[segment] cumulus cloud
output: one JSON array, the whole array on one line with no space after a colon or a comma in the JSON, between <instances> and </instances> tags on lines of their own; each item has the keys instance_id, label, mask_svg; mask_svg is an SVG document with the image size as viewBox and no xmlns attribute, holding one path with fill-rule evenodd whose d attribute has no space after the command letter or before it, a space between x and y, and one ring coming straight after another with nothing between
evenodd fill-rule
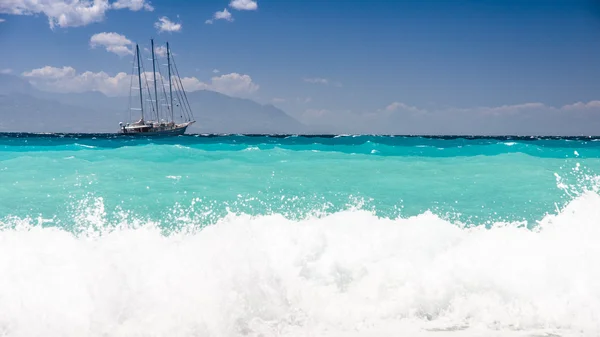
<instances>
[{"instance_id":1,"label":"cumulus cloud","mask_svg":"<svg viewBox=\"0 0 600 337\"><path fill-rule=\"evenodd\" d=\"M232 95L245 94L249 94L253 93L259 89L259 85L253 82L251 77L248 75L243 75L236 73L229 73L231 74L222 75L218 77L213 77L211 80L211 88L216 91L223 93Z\"/></svg>"},{"instance_id":2,"label":"cumulus cloud","mask_svg":"<svg viewBox=\"0 0 600 337\"><path fill-rule=\"evenodd\" d=\"M58 79L67 77L71 77L75 75L76 71L74 68L66 66L60 68L48 66L44 66L46 67L34 69L28 72L24 72L23 76L27 77L49 79Z\"/></svg>"},{"instance_id":3,"label":"cumulus cloud","mask_svg":"<svg viewBox=\"0 0 600 337\"><path fill-rule=\"evenodd\" d=\"M160 57L166 57L167 55L167 48L164 46L157 46L159 47L155 47L155 54L159 56Z\"/></svg>"},{"instance_id":4,"label":"cumulus cloud","mask_svg":"<svg viewBox=\"0 0 600 337\"><path fill-rule=\"evenodd\" d=\"M155 24L155 28L158 29L159 33L162 32L177 32L181 31L182 27L182 23L176 23L169 20L167 16L162 16Z\"/></svg>"},{"instance_id":5,"label":"cumulus cloud","mask_svg":"<svg viewBox=\"0 0 600 337\"><path fill-rule=\"evenodd\" d=\"M59 27L63 28L68 27L78 27L102 21L104 19L106 12L112 9L126 9L137 11L142 9L149 10L153 9L149 2L145 0L119 0L115 3L111 5L108 0L36 0L5 0L0 2L0 13L15 15L35 15L42 14L47 17L51 28Z\"/></svg>"},{"instance_id":6,"label":"cumulus cloud","mask_svg":"<svg viewBox=\"0 0 600 337\"><path fill-rule=\"evenodd\" d=\"M53 92L70 93L97 91L109 96L128 96L132 78L130 74L122 72L112 76L104 72L87 72L79 73L71 66L58 67L46 66L21 73L24 77L29 79L30 83L41 90ZM235 73L213 77L209 83L202 82L195 77L185 77L181 80L186 91L210 90L233 96L246 97L259 90L259 85L253 82L251 76ZM142 75L142 81L145 87L144 78L151 79L152 72L147 72ZM137 76L133 76L133 81L137 83ZM162 77L163 82L167 80Z\"/></svg>"},{"instance_id":7,"label":"cumulus cloud","mask_svg":"<svg viewBox=\"0 0 600 337\"><path fill-rule=\"evenodd\" d=\"M213 69L213 71L212 72L216 74L220 73L220 70L218 69Z\"/></svg>"},{"instance_id":8,"label":"cumulus cloud","mask_svg":"<svg viewBox=\"0 0 600 337\"><path fill-rule=\"evenodd\" d=\"M228 6L234 9L239 10L252 11L257 10L258 6L256 1L252 0L232 0ZM217 20L223 20L231 22L235 21L232 15L225 7L222 11L215 12L212 18L205 21L205 24L213 24Z\"/></svg>"},{"instance_id":9,"label":"cumulus cloud","mask_svg":"<svg viewBox=\"0 0 600 337\"><path fill-rule=\"evenodd\" d=\"M257 10L258 6L256 1L250 0L232 0L229 5L230 7L235 9L238 10Z\"/></svg>"},{"instance_id":10,"label":"cumulus cloud","mask_svg":"<svg viewBox=\"0 0 600 337\"><path fill-rule=\"evenodd\" d=\"M2 18L0 18L0 23L7 21L6 20Z\"/></svg>"},{"instance_id":11,"label":"cumulus cloud","mask_svg":"<svg viewBox=\"0 0 600 337\"><path fill-rule=\"evenodd\" d=\"M209 84L207 84L199 80L198 78L194 77L182 77L181 81L185 90L190 92L194 91L203 90L209 90Z\"/></svg>"},{"instance_id":12,"label":"cumulus cloud","mask_svg":"<svg viewBox=\"0 0 600 337\"><path fill-rule=\"evenodd\" d=\"M88 71L78 74L75 68L66 66L61 68L48 66L32 70L21 74L25 77L29 79L31 84L42 90L53 92L68 93L72 93L92 91L97 91L109 96L121 96L128 95L131 76L123 72L117 73L114 77L102 71L96 73Z\"/></svg>"},{"instance_id":13,"label":"cumulus cloud","mask_svg":"<svg viewBox=\"0 0 600 337\"><path fill-rule=\"evenodd\" d=\"M138 11L142 9L149 11L153 11L155 9L147 1L143 0L118 0L112 4L112 7L116 9L122 9L126 8L134 11Z\"/></svg>"},{"instance_id":14,"label":"cumulus cloud","mask_svg":"<svg viewBox=\"0 0 600 337\"><path fill-rule=\"evenodd\" d=\"M562 107L562 110L568 111L571 110L581 110L592 109L596 109L600 108L600 101L594 100L596 101L591 101L587 103L579 102L570 105L566 105Z\"/></svg>"},{"instance_id":15,"label":"cumulus cloud","mask_svg":"<svg viewBox=\"0 0 600 337\"><path fill-rule=\"evenodd\" d=\"M391 112L399 110L404 110L416 112L422 111L417 108L412 106L410 106L404 103L398 102L394 102L390 104L385 108L385 111Z\"/></svg>"},{"instance_id":16,"label":"cumulus cloud","mask_svg":"<svg viewBox=\"0 0 600 337\"><path fill-rule=\"evenodd\" d=\"M182 82L186 91L210 90L222 93L227 95L245 97L250 95L259 89L259 85L253 82L251 77L248 75L244 75L236 73L231 73L213 77L209 83L202 82L195 77L190 77L182 78Z\"/></svg>"},{"instance_id":17,"label":"cumulus cloud","mask_svg":"<svg viewBox=\"0 0 600 337\"><path fill-rule=\"evenodd\" d=\"M101 47L105 48L106 51L114 53L120 56L133 55L133 51L131 47L132 42L123 35L117 33L111 32L104 32L102 33L94 34L90 39L90 45L92 48Z\"/></svg>"},{"instance_id":18,"label":"cumulus cloud","mask_svg":"<svg viewBox=\"0 0 600 337\"><path fill-rule=\"evenodd\" d=\"M466 110L475 110L482 114L487 115L502 115L515 114L525 110L549 109L553 109L555 108L549 107L542 103L523 103L525 104L506 105L495 107L483 107L468 109Z\"/></svg>"},{"instance_id":19,"label":"cumulus cloud","mask_svg":"<svg viewBox=\"0 0 600 337\"><path fill-rule=\"evenodd\" d=\"M214 13L213 18L205 21L206 24L213 24L214 20L225 20L230 22L234 21L234 20L231 13L225 8L223 11L218 11Z\"/></svg>"}]
</instances>

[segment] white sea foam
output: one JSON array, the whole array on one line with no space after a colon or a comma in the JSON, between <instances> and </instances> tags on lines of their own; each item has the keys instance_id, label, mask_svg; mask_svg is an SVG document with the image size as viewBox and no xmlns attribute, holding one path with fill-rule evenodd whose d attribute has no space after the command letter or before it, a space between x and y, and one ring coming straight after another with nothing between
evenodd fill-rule
<instances>
[{"instance_id":1,"label":"white sea foam","mask_svg":"<svg viewBox=\"0 0 600 337\"><path fill-rule=\"evenodd\" d=\"M98 147L95 146L82 144L76 143L74 143L74 145L85 148L90 149L94 149Z\"/></svg>"},{"instance_id":2,"label":"white sea foam","mask_svg":"<svg viewBox=\"0 0 600 337\"><path fill-rule=\"evenodd\" d=\"M406 219L382 219L362 210L351 210L295 222L276 215L255 217L231 215L204 230L165 235L152 224L123 224L98 236L85 234L77 236L56 228L43 228L28 220L9 219L0 232L0 335L7 336L458 336L594 336L600 335L600 196L592 191L578 197L559 213L545 217L535 231L518 225L498 223L492 228L462 228L428 213ZM89 209L76 220L82 225L106 229L103 202L100 198L86 204Z\"/></svg>"}]
</instances>

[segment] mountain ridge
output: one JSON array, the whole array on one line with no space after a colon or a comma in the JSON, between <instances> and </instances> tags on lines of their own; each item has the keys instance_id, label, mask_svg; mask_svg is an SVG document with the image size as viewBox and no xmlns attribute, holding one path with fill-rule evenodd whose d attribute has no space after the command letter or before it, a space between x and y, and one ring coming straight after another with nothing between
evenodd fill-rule
<instances>
[{"instance_id":1,"label":"mountain ridge","mask_svg":"<svg viewBox=\"0 0 600 337\"><path fill-rule=\"evenodd\" d=\"M137 119L129 116L129 97L109 97L98 91L90 91L79 93L56 93L38 90L24 79L13 75L0 74L0 131L31 132L60 132L113 133L118 131L118 123ZM280 109L270 104L261 104L250 99L234 97L207 90L201 90L186 93L196 121L188 130L189 133L303 133L307 127Z\"/></svg>"}]
</instances>

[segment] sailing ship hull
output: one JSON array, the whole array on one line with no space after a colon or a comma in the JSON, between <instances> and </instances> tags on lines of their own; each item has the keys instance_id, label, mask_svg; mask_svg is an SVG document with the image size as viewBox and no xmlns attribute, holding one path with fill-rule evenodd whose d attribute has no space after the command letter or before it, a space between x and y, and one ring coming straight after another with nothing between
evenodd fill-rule
<instances>
[{"instance_id":1,"label":"sailing ship hull","mask_svg":"<svg viewBox=\"0 0 600 337\"><path fill-rule=\"evenodd\" d=\"M189 124L188 125L180 126L170 129L157 130L153 130L153 128L150 128L145 131L130 130L123 128L120 133L126 135L142 136L146 137L153 136L175 136L184 135L186 131Z\"/></svg>"},{"instance_id":2,"label":"sailing ship hull","mask_svg":"<svg viewBox=\"0 0 600 337\"><path fill-rule=\"evenodd\" d=\"M119 123L120 127L120 134L126 135L150 137L151 136L177 136L185 134L188 126L194 123L192 111L188 101L176 67L174 73L172 71L172 64L174 65L168 42L166 44L166 48L168 72L169 94L166 93L163 87L164 100L171 104L164 104L168 107L168 111L161 111L159 103L161 100L158 95L156 72L157 74L154 44L154 40L151 38L152 56L152 70L154 86L154 97L152 97L149 84L144 76L146 86L150 99L146 100L152 102L150 113L146 112L146 117L155 118L155 120L144 121L144 101L142 79L142 70L143 66L140 60L140 48L136 43L134 58L134 62L137 61L137 73L139 96L139 108L131 108L131 87L130 90L130 110L141 110L141 117L137 122L124 124L123 122ZM174 118L175 114L173 110L174 106L182 107L179 114L184 121L181 123L175 123ZM173 79L175 79L175 94L177 98L173 97ZM158 70L160 76L160 67ZM176 99L178 102L174 105ZM160 117L166 117L164 120ZM176 76L172 76L175 72Z\"/></svg>"}]
</instances>

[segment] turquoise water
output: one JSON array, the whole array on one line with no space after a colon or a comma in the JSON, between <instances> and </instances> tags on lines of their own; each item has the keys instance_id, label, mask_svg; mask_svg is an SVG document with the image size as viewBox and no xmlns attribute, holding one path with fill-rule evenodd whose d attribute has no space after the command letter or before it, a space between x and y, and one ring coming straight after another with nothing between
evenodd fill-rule
<instances>
[{"instance_id":1,"label":"turquoise water","mask_svg":"<svg viewBox=\"0 0 600 337\"><path fill-rule=\"evenodd\" d=\"M600 140L592 138L522 138L334 136L188 136L158 139L95 135L48 135L0 134L0 290L0 322L0 334L15 336L34 335L51 330L50 335L143 335L151 332L156 336L319 335L469 334L524 335L551 333L562 335L599 335L600 289L595 280L600 274L598 174L600 170ZM57 302L67 304L72 310L59 310Z\"/></svg>"},{"instance_id":2,"label":"turquoise water","mask_svg":"<svg viewBox=\"0 0 600 337\"><path fill-rule=\"evenodd\" d=\"M74 226L73 217L82 203L94 198L102 198L108 220L121 215L123 210L137 217L160 222L165 229L176 225L175 217L185 213L201 224L212 224L229 212L256 215L280 213L297 220L315 212L330 213L354 207L371 210L380 217L392 218L418 215L428 210L442 217L473 225L489 224L499 220L526 221L531 225L570 199L557 185L555 174L559 174L567 183L575 184L582 175L572 173L578 164L591 174L600 170L600 144L594 139L572 140L548 139L540 140L386 137L365 136L328 138L318 137L252 137L246 136L196 137L192 136L158 140L105 137L18 137L5 136L0 139L0 169L2 173L0 216L35 217L54 220L53 225Z\"/></svg>"}]
</instances>

